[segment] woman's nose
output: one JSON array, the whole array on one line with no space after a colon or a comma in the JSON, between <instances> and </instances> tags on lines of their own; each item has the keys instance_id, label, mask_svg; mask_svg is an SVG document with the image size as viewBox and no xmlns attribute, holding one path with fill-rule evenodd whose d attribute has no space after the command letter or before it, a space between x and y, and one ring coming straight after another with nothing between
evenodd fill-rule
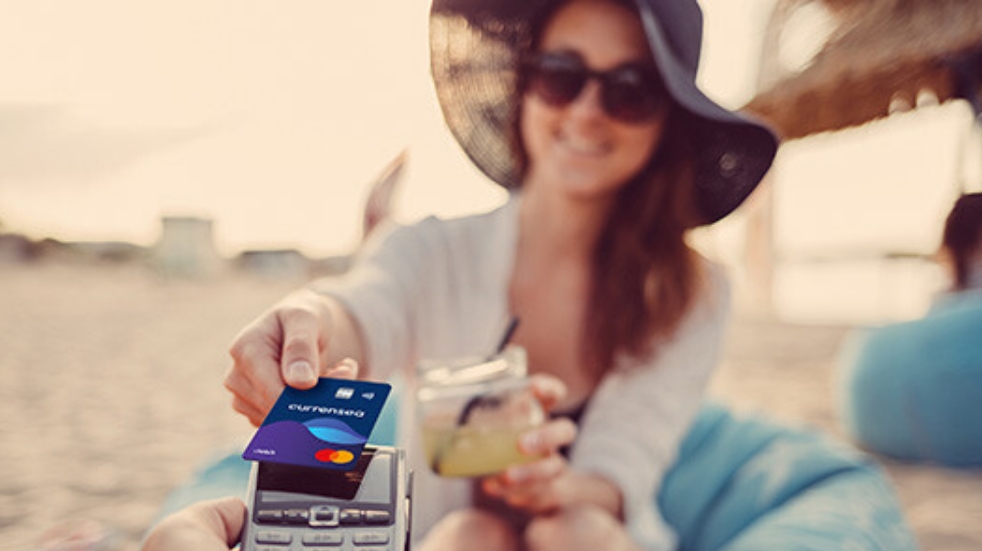
<instances>
[{"instance_id":1,"label":"woman's nose","mask_svg":"<svg viewBox=\"0 0 982 551\"><path fill-rule=\"evenodd\" d=\"M591 78L585 84L583 89L570 105L569 110L570 114L581 117L597 117L607 115L602 104L602 87L600 82L596 79Z\"/></svg>"}]
</instances>

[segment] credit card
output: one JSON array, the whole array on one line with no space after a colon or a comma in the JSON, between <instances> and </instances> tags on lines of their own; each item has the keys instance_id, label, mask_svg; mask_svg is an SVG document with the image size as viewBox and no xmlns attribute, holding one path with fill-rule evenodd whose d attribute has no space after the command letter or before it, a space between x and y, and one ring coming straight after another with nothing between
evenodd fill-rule
<instances>
[{"instance_id":1,"label":"credit card","mask_svg":"<svg viewBox=\"0 0 982 551\"><path fill-rule=\"evenodd\" d=\"M316 386L308 390L300 390L290 387L286 387L242 455L243 459L342 470L350 470L356 465L391 389L391 385L384 383L341 379L321 378Z\"/></svg>"}]
</instances>

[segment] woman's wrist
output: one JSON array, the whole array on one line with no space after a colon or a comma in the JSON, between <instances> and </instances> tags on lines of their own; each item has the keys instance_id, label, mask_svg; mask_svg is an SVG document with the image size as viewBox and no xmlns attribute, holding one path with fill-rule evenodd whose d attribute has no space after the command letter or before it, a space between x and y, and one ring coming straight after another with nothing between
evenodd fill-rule
<instances>
[{"instance_id":1,"label":"woman's wrist","mask_svg":"<svg viewBox=\"0 0 982 551\"><path fill-rule=\"evenodd\" d=\"M619 520L623 520L623 496L620 488L606 477L595 473L572 471L571 475L573 476L571 492L571 503L578 504L591 504L597 506L606 511Z\"/></svg>"}]
</instances>

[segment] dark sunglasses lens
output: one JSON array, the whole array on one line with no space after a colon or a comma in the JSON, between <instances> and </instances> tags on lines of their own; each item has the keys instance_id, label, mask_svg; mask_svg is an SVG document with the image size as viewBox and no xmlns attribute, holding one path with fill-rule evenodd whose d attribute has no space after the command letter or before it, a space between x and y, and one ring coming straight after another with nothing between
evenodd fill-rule
<instances>
[{"instance_id":1,"label":"dark sunglasses lens","mask_svg":"<svg viewBox=\"0 0 982 551\"><path fill-rule=\"evenodd\" d=\"M646 71L637 67L625 67L604 75L602 99L605 110L613 117L625 121L642 121L652 116L656 112L659 95L657 81Z\"/></svg>"},{"instance_id":2,"label":"dark sunglasses lens","mask_svg":"<svg viewBox=\"0 0 982 551\"><path fill-rule=\"evenodd\" d=\"M531 63L528 80L528 89L536 94L546 103L556 106L563 106L573 101L581 92L588 77L586 69L581 62L569 56L545 55L539 57Z\"/></svg>"}]
</instances>

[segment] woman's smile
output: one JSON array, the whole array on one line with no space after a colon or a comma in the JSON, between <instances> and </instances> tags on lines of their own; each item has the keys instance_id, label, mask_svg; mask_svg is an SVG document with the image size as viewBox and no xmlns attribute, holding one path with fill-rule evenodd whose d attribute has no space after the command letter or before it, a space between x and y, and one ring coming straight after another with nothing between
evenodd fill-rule
<instances>
[{"instance_id":1,"label":"woman's smile","mask_svg":"<svg viewBox=\"0 0 982 551\"><path fill-rule=\"evenodd\" d=\"M605 139L586 136L563 128L560 128L556 133L556 145L565 149L573 156L582 156L592 158L600 157L611 152L612 148L610 141Z\"/></svg>"},{"instance_id":2,"label":"woman's smile","mask_svg":"<svg viewBox=\"0 0 982 551\"><path fill-rule=\"evenodd\" d=\"M645 166L662 137L666 108L644 121L627 121L611 116L604 105L601 78L591 77L571 100L563 104L551 103L534 92L525 93L521 116L521 132L530 163L525 185L531 188L539 185L581 198L604 196L615 193ZM544 54L581 63L589 74L597 75L619 67L650 63L650 56L643 30L635 16L626 8L617 4L602 2L575 2L560 9L544 31L539 48Z\"/></svg>"}]
</instances>

